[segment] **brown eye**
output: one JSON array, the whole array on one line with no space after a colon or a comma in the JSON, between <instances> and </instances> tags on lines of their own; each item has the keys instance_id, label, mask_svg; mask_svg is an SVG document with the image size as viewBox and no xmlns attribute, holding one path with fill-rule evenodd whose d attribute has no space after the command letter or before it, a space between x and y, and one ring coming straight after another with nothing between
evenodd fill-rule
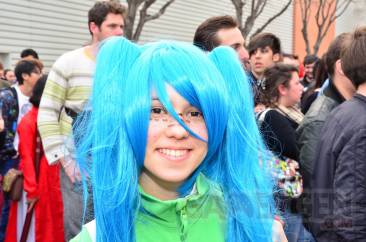
<instances>
[{"instance_id":1,"label":"brown eye","mask_svg":"<svg viewBox=\"0 0 366 242\"><path fill-rule=\"evenodd\" d=\"M197 110L192 110L194 111L190 111L186 113L186 119L188 122L193 121L199 121L203 120L203 116L202 112L201 112Z\"/></svg>"},{"instance_id":2,"label":"brown eye","mask_svg":"<svg viewBox=\"0 0 366 242\"><path fill-rule=\"evenodd\" d=\"M201 112L197 111L193 111L195 112L190 112L189 116L190 115L192 117L199 117L203 116Z\"/></svg>"},{"instance_id":3,"label":"brown eye","mask_svg":"<svg viewBox=\"0 0 366 242\"><path fill-rule=\"evenodd\" d=\"M151 113L154 114L165 114L166 112L166 110L164 108L160 107L152 107L151 109Z\"/></svg>"}]
</instances>

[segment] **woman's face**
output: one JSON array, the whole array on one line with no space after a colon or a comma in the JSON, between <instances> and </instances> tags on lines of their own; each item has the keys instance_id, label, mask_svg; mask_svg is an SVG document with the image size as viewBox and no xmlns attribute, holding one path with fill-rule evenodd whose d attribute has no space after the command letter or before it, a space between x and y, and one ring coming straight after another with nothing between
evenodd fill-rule
<instances>
[{"instance_id":1,"label":"woman's face","mask_svg":"<svg viewBox=\"0 0 366 242\"><path fill-rule=\"evenodd\" d=\"M168 114L164 107L160 102L155 93L153 92L147 144L144 165L140 178L140 183L146 193L144 186L146 182L153 183L161 187L179 187L192 173L201 163L207 154L207 143L191 136L177 121ZM196 108L192 106L180 95L171 87L167 85L167 92L173 107L190 129L202 139L207 140L208 136L206 126L201 112Z\"/></svg>"},{"instance_id":2,"label":"woman's face","mask_svg":"<svg viewBox=\"0 0 366 242\"><path fill-rule=\"evenodd\" d=\"M284 105L287 106L292 106L300 102L303 91L303 86L300 82L299 77L297 72L292 72L292 77L290 81L289 82L288 86L284 88L283 97L285 101Z\"/></svg>"}]
</instances>

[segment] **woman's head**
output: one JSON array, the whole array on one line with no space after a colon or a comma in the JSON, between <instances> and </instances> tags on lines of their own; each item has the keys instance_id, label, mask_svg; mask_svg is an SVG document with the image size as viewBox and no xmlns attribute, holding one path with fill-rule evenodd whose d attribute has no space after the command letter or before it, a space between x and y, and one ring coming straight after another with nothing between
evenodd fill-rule
<instances>
[{"instance_id":1,"label":"woman's head","mask_svg":"<svg viewBox=\"0 0 366 242\"><path fill-rule=\"evenodd\" d=\"M292 106L299 102L303 91L303 87L299 80L298 71L295 66L279 63L265 70L264 75L263 81L261 85L262 91L262 102L267 106L272 107L278 104L281 104L285 106Z\"/></svg>"},{"instance_id":2,"label":"woman's head","mask_svg":"<svg viewBox=\"0 0 366 242\"><path fill-rule=\"evenodd\" d=\"M214 157L223 139L225 131L229 109L223 78L215 66L203 52L196 47L182 43L160 42L139 47L122 38L112 38L103 44L98 55L92 99L92 123L90 129L96 136L104 138L94 140L91 147L103 147L92 151L96 166L105 166L105 161L110 160L115 168L111 172L118 172L125 163L136 175L147 174L157 179L179 183L180 193L184 194L191 186L197 174L214 161ZM132 159L128 163L116 160L125 159L125 155L130 155ZM128 145L130 153L121 150L120 144ZM126 57L116 55L116 49L122 50ZM117 64L113 66L108 64L115 56ZM166 118L158 118L160 112L164 113ZM108 149L114 152L104 152Z\"/></svg>"},{"instance_id":3,"label":"woman's head","mask_svg":"<svg viewBox=\"0 0 366 242\"><path fill-rule=\"evenodd\" d=\"M252 96L249 82L234 51L227 47L217 48L208 57L198 48L188 44L169 42L161 42L138 46L121 37L114 37L104 42L99 51L90 105L91 112L85 112L78 120L77 125L84 128L83 121L87 124L86 129L77 129L76 142L82 171L86 170L92 179L95 216L97 223L97 241L134 241L134 232L133 227L136 211L139 207L138 183L156 183L160 186L168 185L176 188L180 196L184 196L191 191L197 175L201 172L222 186L225 193L228 205L228 233L229 241L237 241L236 238L251 238L256 234L266 234L271 227L251 223L247 214L237 213L236 209L242 211L250 209L252 215L259 219L263 212L268 215L271 204L270 197L272 188L259 164L258 156L264 157L260 150L261 142L254 118ZM258 192L263 192L268 201L263 208L258 208ZM120 223L120 215L126 218L124 222ZM87 161L91 156L92 162Z\"/></svg>"}]
</instances>

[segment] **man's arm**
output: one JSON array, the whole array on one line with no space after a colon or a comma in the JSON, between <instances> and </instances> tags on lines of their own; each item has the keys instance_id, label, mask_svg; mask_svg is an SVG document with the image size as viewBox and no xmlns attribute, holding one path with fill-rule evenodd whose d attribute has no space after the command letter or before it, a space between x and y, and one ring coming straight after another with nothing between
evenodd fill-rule
<instances>
[{"instance_id":1,"label":"man's arm","mask_svg":"<svg viewBox=\"0 0 366 242\"><path fill-rule=\"evenodd\" d=\"M64 69L67 68L67 64L63 55L57 60L49 74L41 100L39 108L38 121L38 128L41 136L44 149L49 164L53 164L63 157L69 154L65 146L64 137L61 130L60 119L62 108L65 102L68 78Z\"/></svg>"},{"instance_id":2,"label":"man's arm","mask_svg":"<svg viewBox=\"0 0 366 242\"><path fill-rule=\"evenodd\" d=\"M310 123L306 123L299 127L297 131L298 138L297 136L298 143L297 141L300 152L299 155L299 161L301 169L305 170L309 177L302 177L308 181L306 182L310 181L311 177L313 173L313 162L315 155L321 132L321 130L324 124L324 121L319 121L317 120Z\"/></svg>"},{"instance_id":3,"label":"man's arm","mask_svg":"<svg viewBox=\"0 0 366 242\"><path fill-rule=\"evenodd\" d=\"M0 159L3 155L3 157L11 156L15 155L16 151L14 149L13 143L15 135L15 131L17 118L17 103L16 99L13 95L13 92L9 89L4 89L0 91L0 106L4 125L3 129L0 133Z\"/></svg>"},{"instance_id":4,"label":"man's arm","mask_svg":"<svg viewBox=\"0 0 366 242\"><path fill-rule=\"evenodd\" d=\"M364 241L366 237L366 128L355 131L344 146L337 160L337 169L335 170L334 183L335 190L334 199L334 222L335 232L340 241Z\"/></svg>"}]
</instances>

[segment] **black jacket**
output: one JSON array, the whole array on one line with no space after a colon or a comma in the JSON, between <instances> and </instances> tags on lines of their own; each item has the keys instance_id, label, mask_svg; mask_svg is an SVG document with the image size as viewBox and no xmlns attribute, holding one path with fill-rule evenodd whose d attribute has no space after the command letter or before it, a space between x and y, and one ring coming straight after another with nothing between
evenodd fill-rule
<instances>
[{"instance_id":1,"label":"black jacket","mask_svg":"<svg viewBox=\"0 0 366 242\"><path fill-rule=\"evenodd\" d=\"M312 187L314 192L312 195L312 201L313 205L311 223L311 229L318 242L329 241L366 241L366 97L358 94L357 94L349 101L345 102L333 110L326 120L323 128L321 137L319 141L313 166Z\"/></svg>"},{"instance_id":2,"label":"black jacket","mask_svg":"<svg viewBox=\"0 0 366 242\"><path fill-rule=\"evenodd\" d=\"M276 155L284 159L284 157L292 159L298 161L299 155L299 150L297 146L296 140L296 136L295 131L298 125L296 122L275 110L269 110L266 114L263 122L260 128L263 137L266 144L271 151Z\"/></svg>"},{"instance_id":3,"label":"black jacket","mask_svg":"<svg viewBox=\"0 0 366 242\"><path fill-rule=\"evenodd\" d=\"M329 86L325 89L323 94L318 97L313 103L300 124L296 131L297 135L297 142L299 149L299 161L301 168L301 173L303 177L304 183L304 187L306 190L310 189L310 183L311 177L313 173L313 162L317 146L325 120L333 109L339 105L345 100L338 91L330 80Z\"/></svg>"}]
</instances>

